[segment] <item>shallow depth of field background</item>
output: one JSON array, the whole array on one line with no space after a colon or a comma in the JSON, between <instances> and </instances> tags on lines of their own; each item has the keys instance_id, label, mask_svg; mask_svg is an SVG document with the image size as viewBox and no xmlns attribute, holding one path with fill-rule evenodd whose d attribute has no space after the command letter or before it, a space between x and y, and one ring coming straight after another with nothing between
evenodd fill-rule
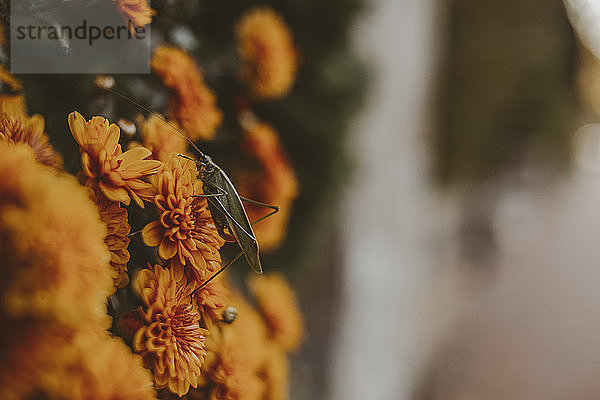
<instances>
[{"instance_id":1,"label":"shallow depth of field background","mask_svg":"<svg viewBox=\"0 0 600 400\"><path fill-rule=\"evenodd\" d=\"M369 2L353 30L353 44L369 69L369 85L363 110L353 118L349 147L354 153L354 171L342 196L343 211L332 210L337 218L324 268L299 284L311 335L294 374L294 398L355 399L591 399L600 396L600 197L598 109L597 61L593 54L598 1L569 1L570 22L562 1L376 0Z\"/></svg>"}]
</instances>

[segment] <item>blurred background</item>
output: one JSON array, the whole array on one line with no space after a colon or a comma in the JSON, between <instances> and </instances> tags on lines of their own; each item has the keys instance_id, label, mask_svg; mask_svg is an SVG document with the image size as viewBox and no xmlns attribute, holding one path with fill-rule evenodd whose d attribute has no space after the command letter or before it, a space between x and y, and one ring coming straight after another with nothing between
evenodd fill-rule
<instances>
[{"instance_id":1,"label":"blurred background","mask_svg":"<svg viewBox=\"0 0 600 400\"><path fill-rule=\"evenodd\" d=\"M600 372L599 259L598 102L597 61L599 5L597 1L449 1L373 1L359 19L352 36L356 50L369 67L372 79L360 117L354 118L350 143L358 165L344 197L344 214L338 222L342 259L333 285L340 295L334 308L327 399L592 399L600 394L596 378Z\"/></svg>"},{"instance_id":2,"label":"blurred background","mask_svg":"<svg viewBox=\"0 0 600 400\"><path fill-rule=\"evenodd\" d=\"M213 138L201 138L198 144L232 176L237 186L252 191L252 178L243 173L257 168L256 156L244 146L245 112L273 127L286 176L277 193L269 198L268 190L253 194L263 201L284 201L286 211L259 235L265 271L282 271L295 287L305 320L305 342L292 357L291 399L367 399L597 399L600 395L600 212L600 1L590 0L339 0L332 2L290 0L209 2L185 0L153 1L152 46L172 44L192 54L224 117ZM247 10L262 4L272 7L288 25L297 51L297 74L289 92L273 100L249 95L237 73L235 26ZM43 113L53 146L63 154L67 170L79 170L79 153L67 130L66 115L73 110L136 121L140 108L92 87L92 75L23 75L22 79L30 112ZM155 75L117 75L116 88L157 112L167 113L170 91ZM240 283L248 269L238 263L231 270ZM130 209L132 231L144 226ZM132 274L142 256L133 256L129 267ZM145 246L134 240L131 245L139 255ZM228 249L224 259L236 252Z\"/></svg>"}]
</instances>

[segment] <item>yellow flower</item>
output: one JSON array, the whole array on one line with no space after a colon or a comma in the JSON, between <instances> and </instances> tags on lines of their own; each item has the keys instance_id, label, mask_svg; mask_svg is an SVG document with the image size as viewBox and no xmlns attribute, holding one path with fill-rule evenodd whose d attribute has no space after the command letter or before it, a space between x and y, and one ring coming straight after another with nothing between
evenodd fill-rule
<instances>
[{"instance_id":1,"label":"yellow flower","mask_svg":"<svg viewBox=\"0 0 600 400\"><path fill-rule=\"evenodd\" d=\"M107 231L104 241L110 253L110 264L114 270L113 277L113 285L117 288L121 288L127 286L129 282L129 277L127 273L127 264L130 259L130 254L128 248L130 241L129 235L130 231L130 226L128 222L128 214L126 209L122 207L119 202L114 202L107 199L90 187L90 197L97 205L101 220L105 224Z\"/></svg>"},{"instance_id":2,"label":"yellow flower","mask_svg":"<svg viewBox=\"0 0 600 400\"><path fill-rule=\"evenodd\" d=\"M0 247L0 313L15 318L44 318L73 327L101 325L105 328L108 321L106 313L106 298L112 291L110 256L103 241L107 230L100 220L95 206L89 199L86 191L74 177L57 173L36 162L31 148L22 144L11 145L0 142Z\"/></svg>"},{"instance_id":3,"label":"yellow flower","mask_svg":"<svg viewBox=\"0 0 600 400\"><path fill-rule=\"evenodd\" d=\"M295 350L301 342L304 333L302 317L297 304L297 300L294 292L281 275L273 273L273 274L258 276L252 276L249 282L249 286L257 302L259 308L264 316L272 337L287 351Z\"/></svg>"},{"instance_id":4,"label":"yellow flower","mask_svg":"<svg viewBox=\"0 0 600 400\"><path fill-rule=\"evenodd\" d=\"M267 251L278 246L284 238L291 211L292 204L298 193L298 183L294 172L286 156L277 134L270 125L259 122L248 124L243 134L243 146L248 154L256 159L261 168L255 171L247 170L241 173L235 178L240 193L247 197L269 204L280 206L280 211L257 224L253 228L262 250ZM265 208L251 205L245 205L250 220L256 220L265 214Z\"/></svg>"},{"instance_id":5,"label":"yellow flower","mask_svg":"<svg viewBox=\"0 0 600 400\"><path fill-rule=\"evenodd\" d=\"M144 269L139 272L135 281L135 289L140 295L146 308L143 312L146 325L138 330L134 338L134 347L143 357L145 366L153 371L155 383L158 388L168 387L169 390L181 396L186 394L191 386L197 387L206 352L204 342L208 331L200 327L199 322L201 317L196 306L191 300L191 289L186 284L185 280L179 285L170 271L158 266L151 269Z\"/></svg>"},{"instance_id":6,"label":"yellow flower","mask_svg":"<svg viewBox=\"0 0 600 400\"><path fill-rule=\"evenodd\" d=\"M121 13L126 21L131 21L135 26L140 27L150 24L152 20L152 16L156 14L155 10L151 9L146 0L112 0L117 3L117 5Z\"/></svg>"},{"instance_id":7,"label":"yellow flower","mask_svg":"<svg viewBox=\"0 0 600 400\"><path fill-rule=\"evenodd\" d=\"M241 77L249 86L251 90L256 96L266 98L278 98L284 96L290 89L295 79L297 64L297 53L294 47L291 33L282 18L270 8L262 7L250 10L243 15L236 28L238 40L238 51L242 62L240 72Z\"/></svg>"},{"instance_id":8,"label":"yellow flower","mask_svg":"<svg viewBox=\"0 0 600 400\"><path fill-rule=\"evenodd\" d=\"M216 105L216 98L213 92L205 85L203 77L192 58L182 50L168 46L160 46L155 50L152 60L152 68L156 74L160 76L164 83L175 91L175 96L171 103L170 114L180 122L186 132L192 140L200 139L208 140L213 138L217 128L222 122L222 115Z\"/></svg>"},{"instance_id":9,"label":"yellow flower","mask_svg":"<svg viewBox=\"0 0 600 400\"><path fill-rule=\"evenodd\" d=\"M87 122L78 112L72 112L69 116L68 120L72 135L80 146L82 154L82 166L86 175L95 180L102 193L111 201L118 201L128 205L132 198L140 207L144 207L143 200L150 200L154 194L152 185L140 179L148 175L155 174L161 163L156 160L144 160L151 155L151 151L143 147L136 147L123 153L119 143L120 129L116 124L109 124L105 118L97 116Z\"/></svg>"},{"instance_id":10,"label":"yellow flower","mask_svg":"<svg viewBox=\"0 0 600 400\"><path fill-rule=\"evenodd\" d=\"M141 131L144 146L152 151L153 157L158 160L165 162L169 159L172 153L186 153L187 142L179 133L174 130L176 129L155 115L151 115L147 120L143 121ZM169 123L175 125L174 121Z\"/></svg>"},{"instance_id":11,"label":"yellow flower","mask_svg":"<svg viewBox=\"0 0 600 400\"><path fill-rule=\"evenodd\" d=\"M0 113L0 141L8 143L23 143L29 145L33 150L36 157L37 161L50 167L58 169L62 169L62 160L60 156L54 152L53 148L48 142L48 137L44 132L44 120L42 116L37 114L30 117L5 113Z\"/></svg>"},{"instance_id":12,"label":"yellow flower","mask_svg":"<svg viewBox=\"0 0 600 400\"><path fill-rule=\"evenodd\" d=\"M224 243L223 239L219 236L207 206L205 198L192 197L193 194L202 194L201 183L197 178L195 163L190 160L172 155L171 159L165 163L155 178L158 194L154 197L154 202L160 213L159 220L151 222L144 227L142 234L144 242L149 246L159 246L158 253L163 260L170 260L176 279L181 279L185 270L189 279L200 282L208 278L207 273L216 271L220 266L220 258L219 249Z\"/></svg>"}]
</instances>

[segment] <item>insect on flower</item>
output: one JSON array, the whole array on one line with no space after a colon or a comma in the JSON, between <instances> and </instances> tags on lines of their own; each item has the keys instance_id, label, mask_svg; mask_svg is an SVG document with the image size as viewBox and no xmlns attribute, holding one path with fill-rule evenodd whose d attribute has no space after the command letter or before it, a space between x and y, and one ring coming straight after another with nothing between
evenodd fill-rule
<instances>
[{"instance_id":1,"label":"insect on flower","mask_svg":"<svg viewBox=\"0 0 600 400\"><path fill-rule=\"evenodd\" d=\"M178 155L196 163L198 174L198 178L202 181L204 193L193 196L206 198L211 215L220 236L227 242L237 242L241 250L239 254L227 264L223 266L193 292L202 288L243 255L250 266L256 273L261 274L263 270L260 261L258 241L252 229L253 225L271 216L280 210L278 206L270 205L240 196L227 174L206 154L197 147L192 140L187 137L178 129L157 113L140 104L112 88L96 86L136 105L143 110L159 118L173 129L176 133L182 137L195 149L199 156L197 160L182 154ZM242 201L252 204L272 209L272 211L251 223L243 206Z\"/></svg>"}]
</instances>

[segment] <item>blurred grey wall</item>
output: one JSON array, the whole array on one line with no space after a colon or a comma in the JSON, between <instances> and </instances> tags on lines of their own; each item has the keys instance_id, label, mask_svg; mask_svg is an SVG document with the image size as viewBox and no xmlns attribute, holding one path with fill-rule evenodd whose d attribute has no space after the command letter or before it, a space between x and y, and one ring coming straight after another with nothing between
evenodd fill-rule
<instances>
[{"instance_id":1,"label":"blurred grey wall","mask_svg":"<svg viewBox=\"0 0 600 400\"><path fill-rule=\"evenodd\" d=\"M432 0L372 0L355 33L355 42L359 52L372 68L373 82L364 112L357 117L353 130L352 147L359 161L354 181L349 184L343 227L344 269L341 279L342 298L332 347L328 398L344 400L362 399L402 399L408 397L422 356L418 349L422 310L430 280L434 256L432 222L436 220L434 200L429 185L429 152L427 144L428 131L431 126L431 93L434 79L437 48L436 37L436 2Z\"/></svg>"}]
</instances>

